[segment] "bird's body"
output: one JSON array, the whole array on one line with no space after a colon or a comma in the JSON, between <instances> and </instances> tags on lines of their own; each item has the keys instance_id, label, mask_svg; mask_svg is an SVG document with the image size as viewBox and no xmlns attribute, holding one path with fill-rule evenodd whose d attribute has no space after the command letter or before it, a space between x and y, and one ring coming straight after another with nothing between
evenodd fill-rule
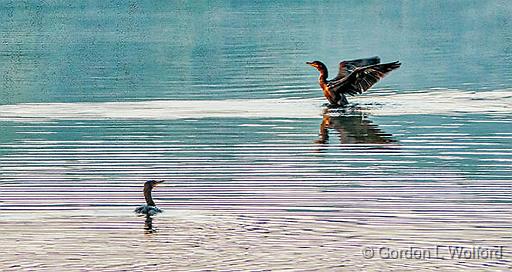
<instances>
[{"instance_id":1,"label":"bird's body","mask_svg":"<svg viewBox=\"0 0 512 272\"><path fill-rule=\"evenodd\" d=\"M162 181L148 180L150 181L145 182L144 187L144 195L146 202L146 204L136 208L134 211L135 212L140 214L153 215L157 214L162 212L162 210L158 208L152 198L152 189L158 184L164 182Z\"/></svg>"},{"instance_id":2,"label":"bird's body","mask_svg":"<svg viewBox=\"0 0 512 272\"><path fill-rule=\"evenodd\" d=\"M383 64L380 64L380 57L372 57L370 58L353 60L340 62L338 75L331 80L328 80L328 71L326 66L320 61L306 62L310 65L314 67L320 72L319 83L324 95L332 106L344 106L348 104L346 97L346 95L354 95L363 93L391 71L400 67L401 63L397 61Z\"/></svg>"},{"instance_id":3,"label":"bird's body","mask_svg":"<svg viewBox=\"0 0 512 272\"><path fill-rule=\"evenodd\" d=\"M155 206L145 205L141 205L143 206L140 206L135 209L135 213L142 214L150 215L154 215L162 212L162 210Z\"/></svg>"}]
</instances>

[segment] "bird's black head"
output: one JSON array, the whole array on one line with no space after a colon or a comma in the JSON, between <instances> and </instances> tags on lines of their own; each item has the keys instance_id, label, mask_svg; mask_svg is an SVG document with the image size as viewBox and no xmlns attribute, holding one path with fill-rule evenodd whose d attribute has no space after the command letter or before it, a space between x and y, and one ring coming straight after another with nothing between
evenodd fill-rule
<instances>
[{"instance_id":1,"label":"bird's black head","mask_svg":"<svg viewBox=\"0 0 512 272\"><path fill-rule=\"evenodd\" d=\"M319 70L322 71L326 70L326 67L322 62L318 61L314 61L310 62L307 62L305 63L313 67L314 67Z\"/></svg>"},{"instance_id":2,"label":"bird's black head","mask_svg":"<svg viewBox=\"0 0 512 272\"><path fill-rule=\"evenodd\" d=\"M154 187L159 184L165 182L162 180L159 181L155 180L149 180L145 182L145 187L153 188Z\"/></svg>"},{"instance_id":3,"label":"bird's black head","mask_svg":"<svg viewBox=\"0 0 512 272\"><path fill-rule=\"evenodd\" d=\"M314 61L310 62L307 62L305 63L314 67L316 67L321 65L324 64L319 61Z\"/></svg>"}]
</instances>

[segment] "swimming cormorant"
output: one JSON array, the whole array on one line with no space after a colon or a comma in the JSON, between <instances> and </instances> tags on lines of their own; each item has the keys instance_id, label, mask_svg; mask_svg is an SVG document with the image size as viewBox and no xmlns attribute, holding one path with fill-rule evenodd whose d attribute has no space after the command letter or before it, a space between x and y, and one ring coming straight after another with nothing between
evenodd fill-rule
<instances>
[{"instance_id":1,"label":"swimming cormorant","mask_svg":"<svg viewBox=\"0 0 512 272\"><path fill-rule=\"evenodd\" d=\"M150 180L145 182L144 187L144 191L143 189L145 199L147 204L139 207L135 209L135 212L140 214L153 215L154 215L163 211L162 210L158 208L152 198L151 194L153 187L165 181L162 181Z\"/></svg>"}]
</instances>

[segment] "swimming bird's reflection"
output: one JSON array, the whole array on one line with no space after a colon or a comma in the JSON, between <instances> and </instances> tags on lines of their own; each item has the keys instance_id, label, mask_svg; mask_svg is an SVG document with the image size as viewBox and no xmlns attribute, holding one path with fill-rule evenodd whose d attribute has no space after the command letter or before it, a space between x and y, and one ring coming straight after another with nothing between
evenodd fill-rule
<instances>
[{"instance_id":1,"label":"swimming bird's reflection","mask_svg":"<svg viewBox=\"0 0 512 272\"><path fill-rule=\"evenodd\" d=\"M340 144L389 144L396 143L396 141L391 134L383 132L376 124L374 124L369 120L360 112L356 112L349 115L330 116L328 112L324 114L322 122L320 126L319 139L314 142L320 144L325 144L329 143L329 136L330 130L336 131Z\"/></svg>"},{"instance_id":2,"label":"swimming bird's reflection","mask_svg":"<svg viewBox=\"0 0 512 272\"><path fill-rule=\"evenodd\" d=\"M144 228L146 234L150 234L156 232L156 230L157 229L153 228L153 220L152 216L148 214L147 216L146 214Z\"/></svg>"}]
</instances>

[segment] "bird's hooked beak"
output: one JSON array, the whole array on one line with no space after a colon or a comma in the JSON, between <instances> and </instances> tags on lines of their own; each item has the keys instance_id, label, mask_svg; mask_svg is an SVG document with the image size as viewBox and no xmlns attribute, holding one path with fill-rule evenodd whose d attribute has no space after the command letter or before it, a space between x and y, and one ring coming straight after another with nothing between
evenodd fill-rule
<instances>
[{"instance_id":1,"label":"bird's hooked beak","mask_svg":"<svg viewBox=\"0 0 512 272\"><path fill-rule=\"evenodd\" d=\"M154 186L158 185L159 184L164 182L164 180L159 180L161 181L156 181L154 182Z\"/></svg>"},{"instance_id":2,"label":"bird's hooked beak","mask_svg":"<svg viewBox=\"0 0 512 272\"><path fill-rule=\"evenodd\" d=\"M318 69L318 64L315 62L307 62L305 63L313 67Z\"/></svg>"}]
</instances>

